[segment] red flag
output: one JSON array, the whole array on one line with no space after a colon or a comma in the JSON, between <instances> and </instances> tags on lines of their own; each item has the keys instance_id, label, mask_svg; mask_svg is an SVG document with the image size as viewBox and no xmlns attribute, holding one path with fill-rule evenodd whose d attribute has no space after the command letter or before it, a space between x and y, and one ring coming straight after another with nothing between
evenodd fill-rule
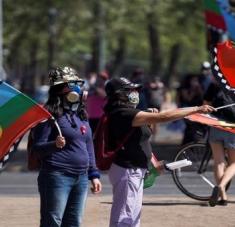
<instances>
[{"instance_id":1,"label":"red flag","mask_svg":"<svg viewBox=\"0 0 235 227\"><path fill-rule=\"evenodd\" d=\"M203 124L214 127L230 132L235 133L235 123L232 123L221 120L216 117L213 116L209 114L193 114L186 117L185 118L189 120Z\"/></svg>"},{"instance_id":2,"label":"red flag","mask_svg":"<svg viewBox=\"0 0 235 227\"><path fill-rule=\"evenodd\" d=\"M213 73L219 84L222 89L235 101L235 48L233 42L229 41L225 41L227 42L220 43L214 48L213 57L213 62L212 69Z\"/></svg>"}]
</instances>

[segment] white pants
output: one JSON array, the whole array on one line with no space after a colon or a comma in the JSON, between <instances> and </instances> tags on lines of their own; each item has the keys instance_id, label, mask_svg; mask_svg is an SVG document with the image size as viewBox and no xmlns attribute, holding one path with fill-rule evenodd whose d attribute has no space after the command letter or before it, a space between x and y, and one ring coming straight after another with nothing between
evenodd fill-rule
<instances>
[{"instance_id":1,"label":"white pants","mask_svg":"<svg viewBox=\"0 0 235 227\"><path fill-rule=\"evenodd\" d=\"M113 163L109 171L109 178L113 188L113 201L111 210L110 221L110 227L140 227L140 218L142 205L143 193L143 180L147 169L135 168L137 169L129 169L123 168Z\"/></svg>"}]
</instances>

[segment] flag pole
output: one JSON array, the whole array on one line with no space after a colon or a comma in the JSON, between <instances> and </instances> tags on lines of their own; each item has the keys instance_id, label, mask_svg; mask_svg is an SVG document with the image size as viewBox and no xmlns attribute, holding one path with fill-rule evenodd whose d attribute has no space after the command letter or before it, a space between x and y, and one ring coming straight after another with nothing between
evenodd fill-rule
<instances>
[{"instance_id":1,"label":"flag pole","mask_svg":"<svg viewBox=\"0 0 235 227\"><path fill-rule=\"evenodd\" d=\"M60 137L61 136L62 138L62 133L59 125L58 124L58 123L54 117L51 117L52 121L53 120L56 127L58 131Z\"/></svg>"},{"instance_id":2,"label":"flag pole","mask_svg":"<svg viewBox=\"0 0 235 227\"><path fill-rule=\"evenodd\" d=\"M230 107L235 105L235 103L231 103L233 104L230 104L222 106L215 108L215 110L217 110L225 108Z\"/></svg>"},{"instance_id":3,"label":"flag pole","mask_svg":"<svg viewBox=\"0 0 235 227\"><path fill-rule=\"evenodd\" d=\"M57 121L55 119L54 122L56 126L60 136L62 137L62 133Z\"/></svg>"}]
</instances>

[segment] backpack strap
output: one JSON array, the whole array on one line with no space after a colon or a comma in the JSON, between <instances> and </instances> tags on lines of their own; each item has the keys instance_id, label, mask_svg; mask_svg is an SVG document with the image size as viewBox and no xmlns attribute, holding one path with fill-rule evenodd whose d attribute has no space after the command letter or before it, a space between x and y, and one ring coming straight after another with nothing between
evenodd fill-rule
<instances>
[{"instance_id":1,"label":"backpack strap","mask_svg":"<svg viewBox=\"0 0 235 227\"><path fill-rule=\"evenodd\" d=\"M103 125L107 120L107 115L105 114L103 114L98 122L97 126L93 135L93 141L95 139L100 132L100 128L102 127L102 123Z\"/></svg>"},{"instance_id":2,"label":"backpack strap","mask_svg":"<svg viewBox=\"0 0 235 227\"><path fill-rule=\"evenodd\" d=\"M105 123L108 121L108 115L104 113L101 117L99 121L93 136L93 141L96 138L99 133L101 133L99 129L103 126L101 125ZM135 130L135 128L132 128L128 134L124 137L122 141L118 143L118 145L114 150L114 152L118 151L128 140ZM106 135L109 133L102 132L102 133L107 134L103 136L108 136ZM107 139L106 141L108 141Z\"/></svg>"},{"instance_id":3,"label":"backpack strap","mask_svg":"<svg viewBox=\"0 0 235 227\"><path fill-rule=\"evenodd\" d=\"M120 142L115 150L115 152L116 152L121 149L128 140L135 130L135 128L132 128L130 132L126 135L122 141L123 142Z\"/></svg>"},{"instance_id":4,"label":"backpack strap","mask_svg":"<svg viewBox=\"0 0 235 227\"><path fill-rule=\"evenodd\" d=\"M132 128L125 136L121 141L119 141L117 146L115 150L114 148L114 152L116 152L121 149L131 136L136 129L134 128ZM106 115L107 120L106 118L107 122L108 120L108 115ZM114 110L112 113L115 112Z\"/></svg>"}]
</instances>

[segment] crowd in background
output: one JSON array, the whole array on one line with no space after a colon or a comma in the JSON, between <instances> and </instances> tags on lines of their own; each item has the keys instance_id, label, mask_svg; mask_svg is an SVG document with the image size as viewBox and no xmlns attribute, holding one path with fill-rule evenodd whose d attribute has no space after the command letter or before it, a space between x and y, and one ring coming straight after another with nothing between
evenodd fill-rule
<instances>
[{"instance_id":1,"label":"crowd in background","mask_svg":"<svg viewBox=\"0 0 235 227\"><path fill-rule=\"evenodd\" d=\"M179 82L177 87L167 87L159 76L150 76L145 73L143 69L137 67L128 78L133 82L142 84L143 88L140 93L140 104L136 107L142 110L154 107L160 111L164 110L173 109L177 107L181 108L198 105L202 105L204 95L209 85L213 79L209 62L205 61L199 67L198 73L189 73L183 76ZM87 110L89 117L89 121L93 132L94 132L98 122L103 113L103 108L106 102L104 87L106 81L110 79L109 72L104 70L98 74L93 72L86 76L85 90L88 90L87 105ZM173 122L167 123L163 126L172 133L177 132L184 134L182 141L182 144L195 140L197 136L200 136L200 132L203 132L203 127L199 124L184 120L181 120ZM43 85L37 90L34 97L39 103L43 103L46 99L45 95L47 94L47 86ZM158 125L155 126L154 133L156 135L162 133Z\"/></svg>"},{"instance_id":2,"label":"crowd in background","mask_svg":"<svg viewBox=\"0 0 235 227\"><path fill-rule=\"evenodd\" d=\"M157 76L151 78L145 74L144 70L137 67L129 77L130 80L135 83L139 83L143 85L143 87L140 93L140 102L137 108L144 110L153 107L158 109L159 111L173 109L177 107L181 108L198 105L198 106L203 104L203 97L208 87L212 80L211 68L209 62L203 62L199 69L199 73L195 74L189 73L182 77L178 87L171 88L166 86L161 79ZM87 108L90 124L93 131L94 132L98 122L103 113L103 107L105 104L106 100L104 88L105 82L111 77L107 71L102 71L100 74L92 73L87 77L85 86L88 91ZM167 123L164 127L173 132L179 131L178 132L184 133L182 144L195 140L197 135L196 131L200 131L204 129L201 125L184 120L179 120L171 123ZM157 125L154 130L155 134L161 133Z\"/></svg>"}]
</instances>

